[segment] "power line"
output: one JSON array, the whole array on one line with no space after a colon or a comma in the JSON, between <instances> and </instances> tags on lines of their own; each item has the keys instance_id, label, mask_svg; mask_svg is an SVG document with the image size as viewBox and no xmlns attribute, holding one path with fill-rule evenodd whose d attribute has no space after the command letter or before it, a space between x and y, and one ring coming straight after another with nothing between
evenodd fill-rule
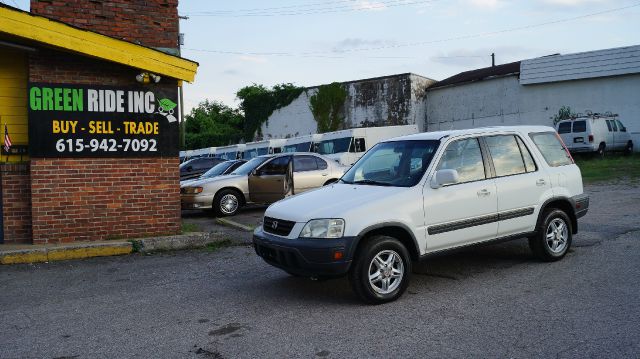
<instances>
[{"instance_id":1,"label":"power line","mask_svg":"<svg viewBox=\"0 0 640 359\"><path fill-rule=\"evenodd\" d=\"M327 51L305 52L296 53L288 52L257 52L229 51L188 48L183 50L223 54L251 56L285 56L308 57L327 57L327 54L331 54L336 58L345 58L343 57L336 57L337 54L343 54L367 51L372 51L408 47L422 46L453 41L469 39L502 34L512 32L526 30L551 25L579 20L591 17L620 11L640 6L640 2L634 4L573 17L505 29L496 31L465 35L435 40L395 44L374 47Z\"/></svg>"},{"instance_id":2,"label":"power line","mask_svg":"<svg viewBox=\"0 0 640 359\"><path fill-rule=\"evenodd\" d=\"M262 17L285 16L310 15L333 13L359 11L364 11L377 10L394 7L416 5L435 2L439 0L424 0L420 1L410 0L391 0L389 1L381 1L373 2L367 6L353 7L359 3L353 2L348 5L336 6L312 9L295 10L285 11L261 11L245 13L237 13L239 14L229 13L201 12L186 13L190 16L199 17Z\"/></svg>"}]
</instances>

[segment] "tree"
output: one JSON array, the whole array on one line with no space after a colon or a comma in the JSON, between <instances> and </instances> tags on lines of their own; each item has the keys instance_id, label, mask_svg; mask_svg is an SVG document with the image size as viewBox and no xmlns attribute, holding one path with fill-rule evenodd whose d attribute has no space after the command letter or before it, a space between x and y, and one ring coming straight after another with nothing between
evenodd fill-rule
<instances>
[{"instance_id":1,"label":"tree","mask_svg":"<svg viewBox=\"0 0 640 359\"><path fill-rule=\"evenodd\" d=\"M191 110L190 114L185 116L185 149L193 149L217 146L222 146L234 143L238 143L242 137L242 133L244 124L244 119L239 110L230 108L222 103L215 101L206 100Z\"/></svg>"},{"instance_id":2,"label":"tree","mask_svg":"<svg viewBox=\"0 0 640 359\"><path fill-rule=\"evenodd\" d=\"M255 137L262 137L261 128L262 124L268 121L269 116L277 109L287 106L289 104L301 94L304 89L296 86L290 83L282 83L274 86L270 89L262 85L255 84L241 88L235 95L240 101L239 108L244 115L243 138L247 141L253 141Z\"/></svg>"},{"instance_id":3,"label":"tree","mask_svg":"<svg viewBox=\"0 0 640 359\"><path fill-rule=\"evenodd\" d=\"M572 114L571 108L568 106L563 106L559 109L558 114L557 114L553 116L553 122L555 126L559 121L569 119L576 116L573 112Z\"/></svg>"},{"instance_id":4,"label":"tree","mask_svg":"<svg viewBox=\"0 0 640 359\"><path fill-rule=\"evenodd\" d=\"M344 127L344 113L345 101L348 93L340 83L335 82L328 85L323 85L319 87L317 92L310 97L310 109L317 124L317 132L320 133L335 131Z\"/></svg>"}]
</instances>

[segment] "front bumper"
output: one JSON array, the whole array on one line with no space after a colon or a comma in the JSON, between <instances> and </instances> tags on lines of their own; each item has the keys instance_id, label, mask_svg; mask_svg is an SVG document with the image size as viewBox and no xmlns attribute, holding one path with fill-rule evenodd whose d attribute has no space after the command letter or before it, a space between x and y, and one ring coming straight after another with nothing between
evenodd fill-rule
<instances>
[{"instance_id":1,"label":"front bumper","mask_svg":"<svg viewBox=\"0 0 640 359\"><path fill-rule=\"evenodd\" d=\"M198 209L212 209L212 204L213 198L207 196L195 195L181 194L181 207L183 210Z\"/></svg>"},{"instance_id":2,"label":"front bumper","mask_svg":"<svg viewBox=\"0 0 640 359\"><path fill-rule=\"evenodd\" d=\"M260 226L254 233L253 238L254 248L257 254L264 259L267 263L293 274L312 277L316 276L337 277L345 275L348 271L352 262L353 252L356 237L344 237L337 239L315 239L303 238L289 239L265 233ZM342 252L342 258L338 260L333 259L336 252Z\"/></svg>"}]
</instances>

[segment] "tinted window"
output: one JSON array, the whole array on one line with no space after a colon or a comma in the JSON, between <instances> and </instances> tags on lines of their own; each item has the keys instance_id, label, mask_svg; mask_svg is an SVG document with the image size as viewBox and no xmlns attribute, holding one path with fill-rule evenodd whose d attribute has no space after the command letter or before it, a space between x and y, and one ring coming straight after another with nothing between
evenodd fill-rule
<instances>
[{"instance_id":1,"label":"tinted window","mask_svg":"<svg viewBox=\"0 0 640 359\"><path fill-rule=\"evenodd\" d=\"M562 134L565 133L570 133L571 131L571 122L560 122L558 126L558 133Z\"/></svg>"},{"instance_id":2,"label":"tinted window","mask_svg":"<svg viewBox=\"0 0 640 359\"><path fill-rule=\"evenodd\" d=\"M626 129L619 120L615 120L615 122L620 130L622 132L626 132Z\"/></svg>"},{"instance_id":3,"label":"tinted window","mask_svg":"<svg viewBox=\"0 0 640 359\"><path fill-rule=\"evenodd\" d=\"M193 169L196 170L200 170L207 169L211 168L214 164L214 161L207 159L195 159L192 165Z\"/></svg>"},{"instance_id":4,"label":"tinted window","mask_svg":"<svg viewBox=\"0 0 640 359\"><path fill-rule=\"evenodd\" d=\"M285 174L287 170L290 159L290 156L282 156L272 160L264 165L260 170L262 175L276 175Z\"/></svg>"},{"instance_id":5,"label":"tinted window","mask_svg":"<svg viewBox=\"0 0 640 359\"><path fill-rule=\"evenodd\" d=\"M573 124L573 131L574 133L581 132L586 132L586 122L583 120L579 121L574 121Z\"/></svg>"},{"instance_id":6,"label":"tinted window","mask_svg":"<svg viewBox=\"0 0 640 359\"><path fill-rule=\"evenodd\" d=\"M227 161L218 164L214 166L202 175L201 177L206 178L210 178L221 175L227 171L232 164L233 166L233 162L229 161Z\"/></svg>"},{"instance_id":7,"label":"tinted window","mask_svg":"<svg viewBox=\"0 0 640 359\"><path fill-rule=\"evenodd\" d=\"M507 136L491 136L485 138L487 144L494 164L496 175L497 177L524 173L526 172L525 165L518 145L516 139L512 134Z\"/></svg>"},{"instance_id":8,"label":"tinted window","mask_svg":"<svg viewBox=\"0 0 640 359\"><path fill-rule=\"evenodd\" d=\"M245 161L240 160L240 161L235 162L224 172L226 173L230 173L234 171L245 163L247 162Z\"/></svg>"},{"instance_id":9,"label":"tinted window","mask_svg":"<svg viewBox=\"0 0 640 359\"><path fill-rule=\"evenodd\" d=\"M245 163L232 172L231 174L236 175L247 175L263 163L271 158L272 157L257 157Z\"/></svg>"},{"instance_id":10,"label":"tinted window","mask_svg":"<svg viewBox=\"0 0 640 359\"><path fill-rule=\"evenodd\" d=\"M311 171L319 169L314 156L294 156L294 162L293 164L294 168L293 168L295 172Z\"/></svg>"},{"instance_id":11,"label":"tinted window","mask_svg":"<svg viewBox=\"0 0 640 359\"><path fill-rule=\"evenodd\" d=\"M564 147L557 134L553 132L547 132L543 133L537 133L529 134L535 144L542 154L545 160L550 166L554 167L571 164L573 163L568 152Z\"/></svg>"},{"instance_id":12,"label":"tinted window","mask_svg":"<svg viewBox=\"0 0 640 359\"><path fill-rule=\"evenodd\" d=\"M310 152L311 142L306 142L302 143L291 145L284 146L282 149L282 152Z\"/></svg>"},{"instance_id":13,"label":"tinted window","mask_svg":"<svg viewBox=\"0 0 640 359\"><path fill-rule=\"evenodd\" d=\"M612 132L612 127L611 122L610 120L606 120L606 122L608 129L609 132Z\"/></svg>"},{"instance_id":14,"label":"tinted window","mask_svg":"<svg viewBox=\"0 0 640 359\"><path fill-rule=\"evenodd\" d=\"M526 171L529 172L533 172L537 170L537 167L530 152L523 142L520 138L516 136L517 141L525 164Z\"/></svg>"},{"instance_id":15,"label":"tinted window","mask_svg":"<svg viewBox=\"0 0 640 359\"><path fill-rule=\"evenodd\" d=\"M365 140L364 138L357 138L354 140L355 148L355 152L365 152L366 149Z\"/></svg>"},{"instance_id":16,"label":"tinted window","mask_svg":"<svg viewBox=\"0 0 640 359\"><path fill-rule=\"evenodd\" d=\"M615 121L610 121L613 127L613 131L616 132L618 131L618 127Z\"/></svg>"},{"instance_id":17,"label":"tinted window","mask_svg":"<svg viewBox=\"0 0 640 359\"><path fill-rule=\"evenodd\" d=\"M318 169L322 170L327 169L328 165L327 164L323 159L316 157L315 158L317 163Z\"/></svg>"},{"instance_id":18,"label":"tinted window","mask_svg":"<svg viewBox=\"0 0 640 359\"><path fill-rule=\"evenodd\" d=\"M321 154L331 154L338 153L349 152L352 141L352 137L345 138L341 138L330 140L323 141L317 144L316 151Z\"/></svg>"},{"instance_id":19,"label":"tinted window","mask_svg":"<svg viewBox=\"0 0 640 359\"><path fill-rule=\"evenodd\" d=\"M459 182L461 183L485 179L486 178L483 161L478 140L475 138L455 141L448 145L436 170L447 169L453 169L457 171L459 176Z\"/></svg>"}]
</instances>

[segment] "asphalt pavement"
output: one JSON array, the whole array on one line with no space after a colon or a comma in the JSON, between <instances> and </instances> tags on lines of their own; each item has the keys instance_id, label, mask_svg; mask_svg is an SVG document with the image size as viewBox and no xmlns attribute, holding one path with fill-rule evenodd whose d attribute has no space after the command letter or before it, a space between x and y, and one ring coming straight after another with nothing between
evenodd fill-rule
<instances>
[{"instance_id":1,"label":"asphalt pavement","mask_svg":"<svg viewBox=\"0 0 640 359\"><path fill-rule=\"evenodd\" d=\"M316 281L292 277L260 260L250 246L237 246L216 250L186 251L40 264L0 267L0 358L341 358L352 357L401 358L484 357L519 358L541 357L572 358L639 358L640 350L640 186L619 184L588 186L592 204L588 216L580 220L580 233L575 237L572 249L562 261L542 264L532 256L524 239L470 250L420 263L404 296L396 302L378 306L363 305L355 298L346 279ZM197 221L206 222L208 217L194 215Z\"/></svg>"}]
</instances>

